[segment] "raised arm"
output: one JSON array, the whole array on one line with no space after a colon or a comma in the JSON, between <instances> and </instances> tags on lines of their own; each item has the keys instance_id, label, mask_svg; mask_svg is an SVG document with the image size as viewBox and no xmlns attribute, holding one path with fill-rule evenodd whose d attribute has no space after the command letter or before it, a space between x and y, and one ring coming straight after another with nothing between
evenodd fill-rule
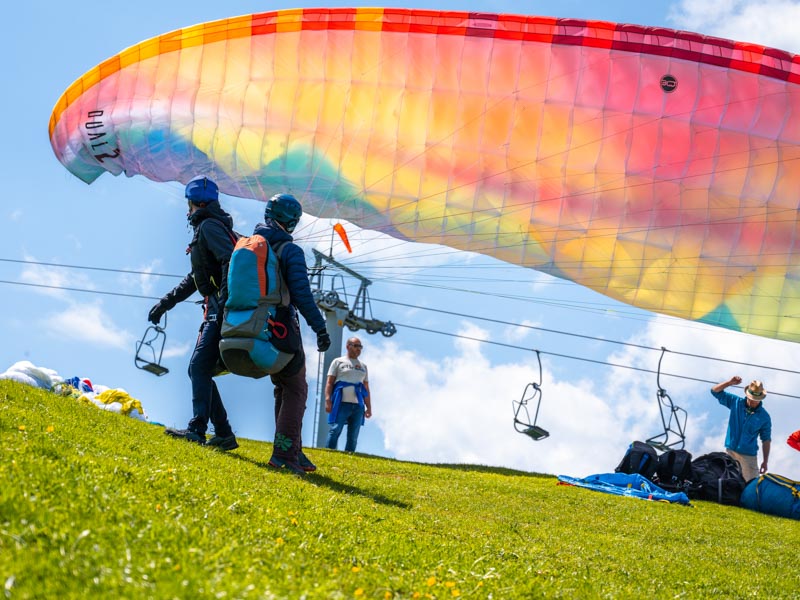
<instances>
[{"instance_id":1,"label":"raised arm","mask_svg":"<svg viewBox=\"0 0 800 600\"><path fill-rule=\"evenodd\" d=\"M729 380L719 383L710 389L711 391L716 393L720 392L724 390L728 387L732 385L739 385L743 379L739 376L732 376Z\"/></svg>"}]
</instances>

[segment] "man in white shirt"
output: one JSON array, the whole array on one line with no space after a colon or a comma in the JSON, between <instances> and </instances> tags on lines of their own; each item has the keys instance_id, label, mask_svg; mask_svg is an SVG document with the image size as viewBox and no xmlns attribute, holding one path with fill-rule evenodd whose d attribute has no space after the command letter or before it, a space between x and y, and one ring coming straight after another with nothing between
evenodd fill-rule
<instances>
[{"instance_id":1,"label":"man in white shirt","mask_svg":"<svg viewBox=\"0 0 800 600\"><path fill-rule=\"evenodd\" d=\"M359 360L363 345L359 338L352 337L346 343L347 355L334 359L328 371L325 395L326 399L325 408L327 413L330 430L326 446L330 449L336 449L339 438L346 424L347 431L345 451L355 452L359 433L364 420L372 415L367 366Z\"/></svg>"}]
</instances>

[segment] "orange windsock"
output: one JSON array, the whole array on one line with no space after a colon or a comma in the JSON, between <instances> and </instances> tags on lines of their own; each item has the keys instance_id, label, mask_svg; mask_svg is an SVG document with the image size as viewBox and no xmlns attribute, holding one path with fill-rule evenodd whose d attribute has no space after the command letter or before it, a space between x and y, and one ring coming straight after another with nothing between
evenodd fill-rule
<instances>
[{"instance_id":1,"label":"orange windsock","mask_svg":"<svg viewBox=\"0 0 800 600\"><path fill-rule=\"evenodd\" d=\"M349 253L352 253L352 249L348 237L344 228L339 222L332 227L338 234L347 249Z\"/></svg>"}]
</instances>

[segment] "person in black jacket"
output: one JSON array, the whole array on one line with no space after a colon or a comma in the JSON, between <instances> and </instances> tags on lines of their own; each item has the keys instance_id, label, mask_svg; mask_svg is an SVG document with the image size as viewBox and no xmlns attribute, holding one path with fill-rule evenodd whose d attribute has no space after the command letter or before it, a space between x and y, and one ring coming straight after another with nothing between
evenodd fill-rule
<instances>
[{"instance_id":1,"label":"person in black jacket","mask_svg":"<svg viewBox=\"0 0 800 600\"><path fill-rule=\"evenodd\" d=\"M278 248L281 272L289 291L293 326L297 327L297 338L300 338L297 311L317 335L317 350L322 353L329 348L331 341L325 325L325 321L315 303L310 286L304 252L293 240L291 236L302 214L302 206L296 198L289 194L276 194L267 203L265 210L265 223L255 226L254 234L262 235L274 250ZM305 356L301 341L299 350L288 364L278 373L271 376L274 388L276 428L273 453L269 461L270 467L285 468L299 475L316 470L316 466L306 457L302 450L301 430L308 392L306 377Z\"/></svg>"},{"instance_id":2,"label":"person in black jacket","mask_svg":"<svg viewBox=\"0 0 800 600\"><path fill-rule=\"evenodd\" d=\"M171 436L214 447L225 451L237 448L238 444L229 422L227 414L213 376L221 359L219 349L221 323L227 294L227 272L236 237L232 230L234 220L220 207L217 184L206 177L201 176L193 179L187 184L185 192L189 207L188 220L195 231L187 252L191 260L191 272L150 310L148 320L157 325L163 314L198 291L204 296L204 317L188 369L192 387L193 416L186 429L165 428L165 433ZM206 435L209 419L214 427L214 436L206 442Z\"/></svg>"}]
</instances>

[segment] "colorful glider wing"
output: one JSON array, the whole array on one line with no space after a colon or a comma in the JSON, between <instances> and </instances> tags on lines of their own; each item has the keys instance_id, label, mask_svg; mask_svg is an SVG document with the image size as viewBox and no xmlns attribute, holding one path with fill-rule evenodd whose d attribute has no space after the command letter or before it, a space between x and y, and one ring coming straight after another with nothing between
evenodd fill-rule
<instances>
[{"instance_id":1,"label":"colorful glider wing","mask_svg":"<svg viewBox=\"0 0 800 600\"><path fill-rule=\"evenodd\" d=\"M402 238L479 252L571 280L637 307L769 337L800 341L800 273L797 250L800 177L800 60L786 52L684 32L602 22L491 14L362 8L276 11L202 24L145 41L100 64L75 82L55 105L50 122L50 139L57 158L87 184L106 171L184 183L200 172L216 179L224 193L265 200L278 190L297 194L310 214L343 219Z\"/></svg>"}]
</instances>

